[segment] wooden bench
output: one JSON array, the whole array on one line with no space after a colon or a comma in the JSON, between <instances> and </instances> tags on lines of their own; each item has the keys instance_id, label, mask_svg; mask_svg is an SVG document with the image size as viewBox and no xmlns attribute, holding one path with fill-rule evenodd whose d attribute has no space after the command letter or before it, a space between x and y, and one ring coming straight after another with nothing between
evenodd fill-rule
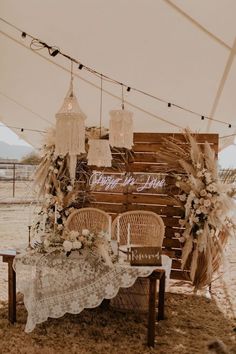
<instances>
[{"instance_id":1,"label":"wooden bench","mask_svg":"<svg viewBox=\"0 0 236 354\"><path fill-rule=\"evenodd\" d=\"M156 269L149 277L149 299L148 320L147 343L148 345L153 347L155 342L155 328L156 320L159 321L164 319L164 311L165 289L165 270L161 269ZM0 256L2 256L2 261L8 263L8 318L11 323L16 322L16 274L12 266L16 254L16 250L0 250ZM157 280L159 280L158 306L158 311L156 316L157 285Z\"/></svg>"}]
</instances>

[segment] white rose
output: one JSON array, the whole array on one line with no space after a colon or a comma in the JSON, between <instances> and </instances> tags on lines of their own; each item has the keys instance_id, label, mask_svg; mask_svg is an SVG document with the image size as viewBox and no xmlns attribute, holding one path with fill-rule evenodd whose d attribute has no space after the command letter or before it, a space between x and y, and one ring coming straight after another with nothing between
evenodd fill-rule
<instances>
[{"instance_id":1,"label":"white rose","mask_svg":"<svg viewBox=\"0 0 236 354\"><path fill-rule=\"evenodd\" d=\"M195 204L199 204L199 198L194 198L194 202Z\"/></svg>"},{"instance_id":2,"label":"white rose","mask_svg":"<svg viewBox=\"0 0 236 354\"><path fill-rule=\"evenodd\" d=\"M72 230L69 234L69 237L71 241L76 241L76 239L79 235L79 232L77 231Z\"/></svg>"},{"instance_id":3,"label":"white rose","mask_svg":"<svg viewBox=\"0 0 236 354\"><path fill-rule=\"evenodd\" d=\"M204 201L204 206L207 207L211 205L211 201L208 199Z\"/></svg>"},{"instance_id":4,"label":"white rose","mask_svg":"<svg viewBox=\"0 0 236 354\"><path fill-rule=\"evenodd\" d=\"M72 243L72 248L75 249L80 249L82 247L82 243L80 241L76 241Z\"/></svg>"},{"instance_id":5,"label":"white rose","mask_svg":"<svg viewBox=\"0 0 236 354\"><path fill-rule=\"evenodd\" d=\"M179 194L179 198L181 201L185 201L186 199L186 194L181 194L180 196Z\"/></svg>"},{"instance_id":6,"label":"white rose","mask_svg":"<svg viewBox=\"0 0 236 354\"><path fill-rule=\"evenodd\" d=\"M196 212L196 214L201 214L201 210L199 209L197 209Z\"/></svg>"},{"instance_id":7,"label":"white rose","mask_svg":"<svg viewBox=\"0 0 236 354\"><path fill-rule=\"evenodd\" d=\"M181 219L179 219L179 224L182 226L186 225L185 224L185 220Z\"/></svg>"},{"instance_id":8,"label":"white rose","mask_svg":"<svg viewBox=\"0 0 236 354\"><path fill-rule=\"evenodd\" d=\"M55 175L56 174L59 172L58 169L55 168L54 171Z\"/></svg>"},{"instance_id":9,"label":"white rose","mask_svg":"<svg viewBox=\"0 0 236 354\"><path fill-rule=\"evenodd\" d=\"M88 236L90 233L91 232L87 229L83 229L82 232L83 237L84 236Z\"/></svg>"},{"instance_id":10,"label":"white rose","mask_svg":"<svg viewBox=\"0 0 236 354\"><path fill-rule=\"evenodd\" d=\"M206 208L207 207L202 206L201 208L201 212L204 214L207 214L208 212Z\"/></svg>"},{"instance_id":11,"label":"white rose","mask_svg":"<svg viewBox=\"0 0 236 354\"><path fill-rule=\"evenodd\" d=\"M50 242L47 238L45 241L44 239L44 247L47 248L50 246Z\"/></svg>"},{"instance_id":12,"label":"white rose","mask_svg":"<svg viewBox=\"0 0 236 354\"><path fill-rule=\"evenodd\" d=\"M207 191L205 190L201 190L200 193L201 196L206 196L207 195Z\"/></svg>"},{"instance_id":13,"label":"white rose","mask_svg":"<svg viewBox=\"0 0 236 354\"><path fill-rule=\"evenodd\" d=\"M63 247L66 252L70 252L72 248L72 242L71 242L67 240L66 239L63 243Z\"/></svg>"},{"instance_id":14,"label":"white rose","mask_svg":"<svg viewBox=\"0 0 236 354\"><path fill-rule=\"evenodd\" d=\"M73 187L70 185L68 185L67 188L68 191L72 191Z\"/></svg>"}]
</instances>

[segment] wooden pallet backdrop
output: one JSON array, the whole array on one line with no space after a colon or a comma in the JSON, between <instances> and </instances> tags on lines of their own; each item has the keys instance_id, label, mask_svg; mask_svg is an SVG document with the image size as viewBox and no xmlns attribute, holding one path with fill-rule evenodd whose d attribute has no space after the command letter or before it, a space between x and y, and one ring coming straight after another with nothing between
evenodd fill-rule
<instances>
[{"instance_id":1,"label":"wooden pallet backdrop","mask_svg":"<svg viewBox=\"0 0 236 354\"><path fill-rule=\"evenodd\" d=\"M180 207L173 204L169 197L171 188L172 193L177 194L178 190L175 185L175 181L168 170L168 165L162 161L157 155L163 145L163 138L175 137L180 140L181 144L186 144L183 134L153 133L134 133L134 158L130 159L129 163L119 163L119 173L117 169L107 168L102 170L95 169L101 173L91 178L91 183L90 188L93 199L91 206L99 208L108 212L114 217L119 213L126 211L139 209L153 211L162 216L164 222L166 227L163 245L163 252L171 256L173 260L172 265L171 278L178 279L186 279L186 274L180 269L181 247L179 241L175 236L176 232L182 232L179 222L181 211ZM217 154L218 148L218 134L197 134L196 139L199 144L204 144L205 140L209 142ZM131 177L134 184L123 185L127 176ZM109 178L113 178L113 185L109 182ZM117 154L113 153L113 158L117 159ZM161 187L163 179L165 180L165 185ZM142 189L146 183L149 188ZM104 186L100 184L104 182ZM100 183L98 179L100 176Z\"/></svg>"}]
</instances>

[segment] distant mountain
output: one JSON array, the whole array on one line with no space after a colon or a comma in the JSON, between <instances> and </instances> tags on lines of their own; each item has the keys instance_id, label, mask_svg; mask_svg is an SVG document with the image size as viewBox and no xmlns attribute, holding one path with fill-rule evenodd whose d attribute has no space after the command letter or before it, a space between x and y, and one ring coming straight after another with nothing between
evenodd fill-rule
<instances>
[{"instance_id":1,"label":"distant mountain","mask_svg":"<svg viewBox=\"0 0 236 354\"><path fill-rule=\"evenodd\" d=\"M0 141L0 159L15 159L20 160L21 158L34 151L34 149L30 147L22 145L10 145L4 142Z\"/></svg>"}]
</instances>

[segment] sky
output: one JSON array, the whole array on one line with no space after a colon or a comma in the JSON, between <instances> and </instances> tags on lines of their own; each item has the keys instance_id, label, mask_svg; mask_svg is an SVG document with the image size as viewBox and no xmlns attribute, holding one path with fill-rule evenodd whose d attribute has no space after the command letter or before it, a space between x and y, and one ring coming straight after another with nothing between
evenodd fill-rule
<instances>
[{"instance_id":1,"label":"sky","mask_svg":"<svg viewBox=\"0 0 236 354\"><path fill-rule=\"evenodd\" d=\"M231 145L219 153L219 165L223 168L236 168L236 143L233 144L235 145ZM1 123L0 126L0 141L6 142L7 143L11 145L18 145L31 146L25 141L8 128L6 127Z\"/></svg>"}]
</instances>

